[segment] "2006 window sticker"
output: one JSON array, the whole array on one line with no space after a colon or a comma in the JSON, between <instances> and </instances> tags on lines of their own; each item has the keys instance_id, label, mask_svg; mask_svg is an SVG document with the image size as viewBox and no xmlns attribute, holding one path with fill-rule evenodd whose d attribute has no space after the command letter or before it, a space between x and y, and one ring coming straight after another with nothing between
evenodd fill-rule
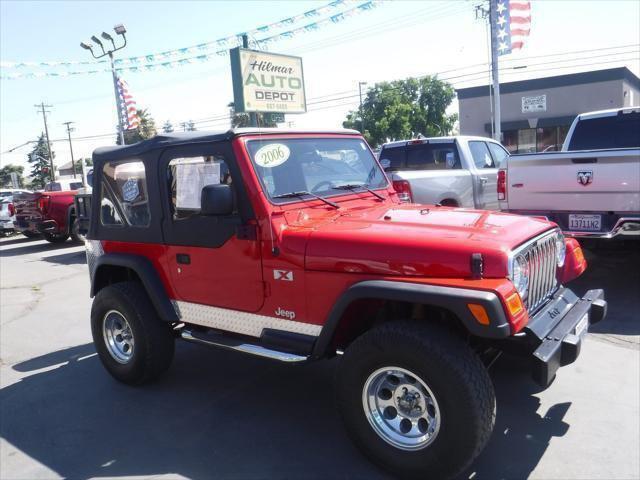
<instances>
[{"instance_id":1,"label":"2006 window sticker","mask_svg":"<svg viewBox=\"0 0 640 480\"><path fill-rule=\"evenodd\" d=\"M261 167L272 168L281 165L287 161L290 155L290 150L288 146L280 143L272 143L264 146L258 149L254 156L256 164Z\"/></svg>"}]
</instances>

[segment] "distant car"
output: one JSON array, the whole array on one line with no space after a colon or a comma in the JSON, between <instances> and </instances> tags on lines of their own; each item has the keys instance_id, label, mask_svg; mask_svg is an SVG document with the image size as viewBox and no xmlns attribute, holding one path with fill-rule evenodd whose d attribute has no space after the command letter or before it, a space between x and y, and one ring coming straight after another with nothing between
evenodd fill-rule
<instances>
[{"instance_id":1,"label":"distant car","mask_svg":"<svg viewBox=\"0 0 640 480\"><path fill-rule=\"evenodd\" d=\"M13 198L15 194L31 193L27 190L9 189L2 189L0 192L0 235L6 235L14 232L15 212L16 214L15 206L13 202Z\"/></svg>"},{"instance_id":2,"label":"distant car","mask_svg":"<svg viewBox=\"0 0 640 480\"><path fill-rule=\"evenodd\" d=\"M14 205L12 201L12 196L5 196L0 199L0 235L4 236L8 234L13 233L14 229L13 221L15 220L15 209Z\"/></svg>"},{"instance_id":3,"label":"distant car","mask_svg":"<svg viewBox=\"0 0 640 480\"><path fill-rule=\"evenodd\" d=\"M48 192L57 191L73 191L81 189L83 186L82 178L73 178L71 179L60 179L50 182L45 185L44 191Z\"/></svg>"},{"instance_id":4,"label":"distant car","mask_svg":"<svg viewBox=\"0 0 640 480\"><path fill-rule=\"evenodd\" d=\"M502 160L509 155L508 151L499 143L489 138L466 136L449 136L390 142L383 145L379 157L380 163L392 180L394 187L404 201L425 204L439 204L448 206L498 210L496 186L498 168Z\"/></svg>"}]
</instances>

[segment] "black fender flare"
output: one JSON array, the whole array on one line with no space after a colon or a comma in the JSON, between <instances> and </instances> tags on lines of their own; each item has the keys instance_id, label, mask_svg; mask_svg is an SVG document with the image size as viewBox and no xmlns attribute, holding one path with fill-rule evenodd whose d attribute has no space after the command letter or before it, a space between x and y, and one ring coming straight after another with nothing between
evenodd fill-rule
<instances>
[{"instance_id":1,"label":"black fender flare","mask_svg":"<svg viewBox=\"0 0 640 480\"><path fill-rule=\"evenodd\" d=\"M150 260L142 256L138 255L119 253L109 253L99 256L91 273L91 285L90 296L94 297L96 293L96 284L95 280L102 266L111 266L127 268L135 272L140 279L150 299L161 319L166 322L172 323L180 321L178 316L167 294L163 284L156 270Z\"/></svg>"},{"instance_id":2,"label":"black fender flare","mask_svg":"<svg viewBox=\"0 0 640 480\"><path fill-rule=\"evenodd\" d=\"M511 329L507 319L500 299L496 293L488 291L472 289L383 280L371 280L357 283L353 285L344 292L337 301L329 314L320 334L315 343L312 356L318 358L326 356L329 350L343 314L352 302L362 299L376 299L396 301L402 301L444 308L450 311L458 317L470 334L480 337L495 339L508 337L511 333ZM482 325L473 316L467 305L469 303L481 304L485 309L490 319L489 325Z\"/></svg>"}]
</instances>

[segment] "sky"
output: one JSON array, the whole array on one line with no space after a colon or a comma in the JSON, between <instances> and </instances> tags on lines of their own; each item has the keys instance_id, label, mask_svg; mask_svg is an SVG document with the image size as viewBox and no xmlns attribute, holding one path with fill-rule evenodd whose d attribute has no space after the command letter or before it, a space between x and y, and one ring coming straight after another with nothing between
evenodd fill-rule
<instances>
[{"instance_id":1,"label":"sky","mask_svg":"<svg viewBox=\"0 0 640 480\"><path fill-rule=\"evenodd\" d=\"M292 126L306 128L340 128L348 112L358 107L358 81L372 86L377 82L434 74L458 88L489 83L486 22L476 19L474 9L483 0L417 1L387 0L371 11L268 46L270 51L303 57L308 113L285 116ZM126 25L128 45L115 55L129 57L191 46L249 30L326 5L330 0L316 1L57 1L0 0L0 62L91 60L89 53L78 44L120 23ZM640 1L532 0L532 32L522 51L501 57L501 82L626 66L640 76ZM30 146L9 150L37 138L43 130L42 114L34 107L41 102L51 105L48 116L49 130L57 166L71 160L64 122L72 121L74 158L89 157L94 148L115 143L116 109L110 72L96 74L59 78L0 80L0 167L11 163L25 166ZM140 108L147 108L159 127L168 119L178 130L180 122L195 120L198 130L217 130L229 128L227 104L233 100L229 56L219 56L207 62L148 72L122 74ZM354 0L335 10L336 13L367 1ZM20 73L19 69L1 68L2 76ZM309 23L305 21L277 32ZM99 138L81 138L113 133Z\"/></svg>"}]
</instances>

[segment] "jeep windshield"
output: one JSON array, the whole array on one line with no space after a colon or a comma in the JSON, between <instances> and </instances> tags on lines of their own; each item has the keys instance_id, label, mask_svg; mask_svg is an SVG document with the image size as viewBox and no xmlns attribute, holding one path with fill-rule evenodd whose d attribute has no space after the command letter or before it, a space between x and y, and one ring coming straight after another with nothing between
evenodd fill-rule
<instances>
[{"instance_id":1,"label":"jeep windshield","mask_svg":"<svg viewBox=\"0 0 640 480\"><path fill-rule=\"evenodd\" d=\"M247 142L247 148L263 189L274 203L280 203L305 200L303 192L309 192L309 197L318 196L322 198L350 193L357 194L368 189L373 190L386 188L388 184L385 176L363 139L353 138L289 138L285 139L269 137L263 140L251 140ZM346 189L345 185L355 187Z\"/></svg>"}]
</instances>

